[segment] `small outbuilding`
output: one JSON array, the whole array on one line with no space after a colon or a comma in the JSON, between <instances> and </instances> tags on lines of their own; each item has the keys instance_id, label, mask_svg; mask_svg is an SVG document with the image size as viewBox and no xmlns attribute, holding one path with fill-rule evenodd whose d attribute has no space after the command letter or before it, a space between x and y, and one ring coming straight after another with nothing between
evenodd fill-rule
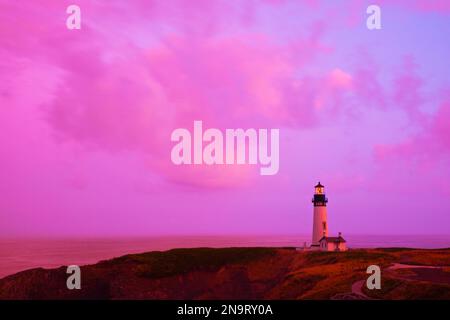
<instances>
[{"instance_id":1,"label":"small outbuilding","mask_svg":"<svg viewBox=\"0 0 450 320\"><path fill-rule=\"evenodd\" d=\"M338 237L325 237L327 236L322 237L319 241L319 247L320 251L347 251L346 242L347 241L343 238L341 233L340 232Z\"/></svg>"}]
</instances>

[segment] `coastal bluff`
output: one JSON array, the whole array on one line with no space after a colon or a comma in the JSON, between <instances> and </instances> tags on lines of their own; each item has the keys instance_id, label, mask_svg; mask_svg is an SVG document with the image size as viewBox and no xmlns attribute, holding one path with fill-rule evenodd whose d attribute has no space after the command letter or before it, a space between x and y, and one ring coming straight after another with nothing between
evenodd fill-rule
<instances>
[{"instance_id":1,"label":"coastal bluff","mask_svg":"<svg viewBox=\"0 0 450 320\"><path fill-rule=\"evenodd\" d=\"M0 299L267 299L450 299L450 249L415 249L401 248L351 249L345 252L298 251L293 248L197 248L169 250L127 255L91 265L81 266L81 290L68 290L66 286L67 274L67 266L51 269L36 268L17 273L0 279ZM379 265L382 271L382 290L369 290L363 285L369 276L366 271L369 265Z\"/></svg>"}]
</instances>

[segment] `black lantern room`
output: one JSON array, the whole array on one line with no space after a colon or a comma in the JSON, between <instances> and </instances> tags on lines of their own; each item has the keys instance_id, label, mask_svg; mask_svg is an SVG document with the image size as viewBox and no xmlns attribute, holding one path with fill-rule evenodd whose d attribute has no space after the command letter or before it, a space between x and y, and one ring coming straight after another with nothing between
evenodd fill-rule
<instances>
[{"instance_id":1,"label":"black lantern room","mask_svg":"<svg viewBox=\"0 0 450 320\"><path fill-rule=\"evenodd\" d=\"M328 200L325 195L324 191L324 187L319 181L318 183L315 187L315 192L312 201L315 207L318 206L326 206L326 204L328 201Z\"/></svg>"}]
</instances>

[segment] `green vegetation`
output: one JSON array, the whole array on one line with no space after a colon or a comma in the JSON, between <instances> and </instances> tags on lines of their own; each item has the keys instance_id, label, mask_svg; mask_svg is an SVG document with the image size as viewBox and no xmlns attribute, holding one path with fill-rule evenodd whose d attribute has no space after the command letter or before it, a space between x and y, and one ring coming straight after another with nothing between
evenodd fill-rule
<instances>
[{"instance_id":1,"label":"green vegetation","mask_svg":"<svg viewBox=\"0 0 450 320\"><path fill-rule=\"evenodd\" d=\"M344 253L338 252L322 252L318 251L314 252L308 252L305 258L305 262L311 266L318 265L326 265L347 262L352 262L357 261L360 263L372 262L376 262L380 264L384 264L389 263L395 258L388 253L380 251L354 250L351 250Z\"/></svg>"},{"instance_id":2,"label":"green vegetation","mask_svg":"<svg viewBox=\"0 0 450 320\"><path fill-rule=\"evenodd\" d=\"M139 263L136 268L136 272L139 276L149 278L160 278L174 275L183 274L193 271L213 271L218 269L222 266L228 264L245 263L264 258L268 256L276 254L276 249L266 248L226 248L222 249L204 248L197 248L193 249L175 249L164 252L153 252L142 254L124 256L123 258Z\"/></svg>"},{"instance_id":3,"label":"green vegetation","mask_svg":"<svg viewBox=\"0 0 450 320\"><path fill-rule=\"evenodd\" d=\"M316 286L322 280L326 279L325 275L296 274L296 275L291 274L285 278L284 282L277 288L277 299L292 299L293 297L298 298L306 294Z\"/></svg>"}]
</instances>

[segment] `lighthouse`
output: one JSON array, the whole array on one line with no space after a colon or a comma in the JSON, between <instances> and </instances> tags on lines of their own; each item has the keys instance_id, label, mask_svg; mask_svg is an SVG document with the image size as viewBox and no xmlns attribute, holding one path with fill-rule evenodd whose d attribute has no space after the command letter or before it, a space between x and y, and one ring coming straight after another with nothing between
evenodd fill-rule
<instances>
[{"instance_id":1,"label":"lighthouse","mask_svg":"<svg viewBox=\"0 0 450 320\"><path fill-rule=\"evenodd\" d=\"M314 195L312 200L313 206L313 228L312 243L310 247L320 249L320 240L324 237L328 237L327 211L327 207L326 207L328 200L325 195L324 190L324 186L319 182L314 188Z\"/></svg>"}]
</instances>

